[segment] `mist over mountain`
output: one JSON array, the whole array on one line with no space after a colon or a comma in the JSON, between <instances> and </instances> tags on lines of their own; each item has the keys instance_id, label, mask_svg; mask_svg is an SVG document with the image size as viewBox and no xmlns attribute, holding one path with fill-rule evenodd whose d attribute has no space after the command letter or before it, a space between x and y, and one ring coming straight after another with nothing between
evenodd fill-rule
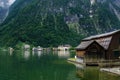
<instances>
[{"instance_id":1,"label":"mist over mountain","mask_svg":"<svg viewBox=\"0 0 120 80\"><path fill-rule=\"evenodd\" d=\"M12 5L15 0L0 0L0 7L6 8L10 6L11 6L11 3Z\"/></svg>"},{"instance_id":2,"label":"mist over mountain","mask_svg":"<svg viewBox=\"0 0 120 80\"><path fill-rule=\"evenodd\" d=\"M11 3L12 5L15 0L0 0L0 23L4 21L7 16L9 11L9 7L11 6Z\"/></svg>"},{"instance_id":3,"label":"mist over mountain","mask_svg":"<svg viewBox=\"0 0 120 80\"><path fill-rule=\"evenodd\" d=\"M86 36L112 31L118 29L120 29L120 0L16 0L14 4L11 6L9 14L5 21L1 24L0 32L0 36L2 37L0 40L2 45L6 44L8 46L13 46L22 42L34 45L47 46L56 46L62 44L66 44L77 45L82 38Z\"/></svg>"}]
</instances>

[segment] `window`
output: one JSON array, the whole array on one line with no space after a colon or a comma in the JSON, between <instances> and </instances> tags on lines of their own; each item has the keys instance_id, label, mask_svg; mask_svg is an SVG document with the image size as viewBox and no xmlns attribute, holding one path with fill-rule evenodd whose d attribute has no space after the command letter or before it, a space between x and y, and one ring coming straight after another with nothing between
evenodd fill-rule
<instances>
[{"instance_id":1,"label":"window","mask_svg":"<svg viewBox=\"0 0 120 80\"><path fill-rule=\"evenodd\" d=\"M114 51L114 57L117 59L119 59L120 55L120 51Z\"/></svg>"}]
</instances>

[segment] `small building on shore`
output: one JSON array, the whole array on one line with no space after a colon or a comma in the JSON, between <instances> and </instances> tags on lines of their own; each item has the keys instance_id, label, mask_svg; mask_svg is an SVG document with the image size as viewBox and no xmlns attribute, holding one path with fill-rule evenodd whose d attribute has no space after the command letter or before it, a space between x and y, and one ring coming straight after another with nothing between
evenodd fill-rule
<instances>
[{"instance_id":1,"label":"small building on shore","mask_svg":"<svg viewBox=\"0 0 120 80\"><path fill-rule=\"evenodd\" d=\"M102 60L119 60L120 58L120 30L116 30L116 31L111 32L98 35L88 37L83 39L80 44L76 47L76 57L79 59L83 59L84 62L89 62L87 63L91 62L94 63L98 62Z\"/></svg>"},{"instance_id":2,"label":"small building on shore","mask_svg":"<svg viewBox=\"0 0 120 80\"><path fill-rule=\"evenodd\" d=\"M42 51L44 49L40 46L36 47L33 47L32 50L35 51Z\"/></svg>"},{"instance_id":3,"label":"small building on shore","mask_svg":"<svg viewBox=\"0 0 120 80\"><path fill-rule=\"evenodd\" d=\"M58 50L61 51L65 51L70 49L72 47L69 45L60 45L59 47L58 45Z\"/></svg>"},{"instance_id":4,"label":"small building on shore","mask_svg":"<svg viewBox=\"0 0 120 80\"><path fill-rule=\"evenodd\" d=\"M23 46L24 51L25 50L30 50L30 45L26 44Z\"/></svg>"}]
</instances>

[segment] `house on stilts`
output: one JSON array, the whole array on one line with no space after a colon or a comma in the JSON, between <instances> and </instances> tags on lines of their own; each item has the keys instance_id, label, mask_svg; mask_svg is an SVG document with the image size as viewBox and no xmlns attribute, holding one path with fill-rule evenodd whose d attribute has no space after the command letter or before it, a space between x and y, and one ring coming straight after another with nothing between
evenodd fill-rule
<instances>
[{"instance_id":1,"label":"house on stilts","mask_svg":"<svg viewBox=\"0 0 120 80\"><path fill-rule=\"evenodd\" d=\"M117 31L110 32L103 34L92 36L85 38L81 41L80 46L79 44L76 48L76 56L78 61L84 60L82 61L85 62L87 65L87 63L90 64L88 63L93 64L98 64L98 62L106 60L119 60L120 58L120 30L115 30Z\"/></svg>"}]
</instances>

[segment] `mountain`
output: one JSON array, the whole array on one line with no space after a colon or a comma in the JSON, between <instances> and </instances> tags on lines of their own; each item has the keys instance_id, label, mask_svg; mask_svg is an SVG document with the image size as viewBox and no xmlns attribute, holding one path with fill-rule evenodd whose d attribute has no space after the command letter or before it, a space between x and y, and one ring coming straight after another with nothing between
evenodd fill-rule
<instances>
[{"instance_id":1,"label":"mountain","mask_svg":"<svg viewBox=\"0 0 120 80\"><path fill-rule=\"evenodd\" d=\"M2 23L7 15L8 13L8 9L3 9L5 8L0 7L0 23Z\"/></svg>"},{"instance_id":2,"label":"mountain","mask_svg":"<svg viewBox=\"0 0 120 80\"><path fill-rule=\"evenodd\" d=\"M39 45L44 47L51 46L55 46L63 44L69 44L74 45L74 46L78 44L80 40L81 39L86 36L103 33L103 32L107 32L115 30L120 28L120 4L120 0L16 0L14 4L10 7L10 11L8 16L5 21L1 24L0 30L0 34L1 40L0 38L1 45L12 46L13 46L22 42L34 45Z\"/></svg>"},{"instance_id":3,"label":"mountain","mask_svg":"<svg viewBox=\"0 0 120 80\"><path fill-rule=\"evenodd\" d=\"M15 0L0 0L0 23L2 23L4 21L8 14L9 10L9 8L11 5Z\"/></svg>"}]
</instances>

